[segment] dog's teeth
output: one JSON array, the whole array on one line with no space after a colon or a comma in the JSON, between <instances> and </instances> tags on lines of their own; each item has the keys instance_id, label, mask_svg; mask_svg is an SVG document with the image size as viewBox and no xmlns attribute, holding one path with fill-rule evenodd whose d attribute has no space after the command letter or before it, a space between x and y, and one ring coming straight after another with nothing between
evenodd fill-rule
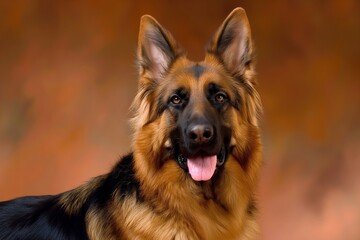
<instances>
[{"instance_id":1,"label":"dog's teeth","mask_svg":"<svg viewBox=\"0 0 360 240\"><path fill-rule=\"evenodd\" d=\"M167 139L164 145L166 149L167 148L171 148L172 146L170 139Z\"/></svg>"},{"instance_id":2,"label":"dog's teeth","mask_svg":"<svg viewBox=\"0 0 360 240\"><path fill-rule=\"evenodd\" d=\"M236 145L236 141L234 137L231 138L230 146L232 147Z\"/></svg>"}]
</instances>

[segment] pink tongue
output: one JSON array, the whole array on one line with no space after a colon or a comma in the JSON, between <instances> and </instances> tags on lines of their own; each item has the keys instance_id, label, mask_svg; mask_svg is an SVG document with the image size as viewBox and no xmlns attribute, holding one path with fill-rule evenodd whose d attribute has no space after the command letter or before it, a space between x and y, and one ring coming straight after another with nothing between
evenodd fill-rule
<instances>
[{"instance_id":1,"label":"pink tongue","mask_svg":"<svg viewBox=\"0 0 360 240\"><path fill-rule=\"evenodd\" d=\"M200 157L192 158L188 158L187 164L188 166L189 172L194 181L206 181L210 179L213 175L216 169L217 157L216 155L212 155L214 156Z\"/></svg>"}]
</instances>

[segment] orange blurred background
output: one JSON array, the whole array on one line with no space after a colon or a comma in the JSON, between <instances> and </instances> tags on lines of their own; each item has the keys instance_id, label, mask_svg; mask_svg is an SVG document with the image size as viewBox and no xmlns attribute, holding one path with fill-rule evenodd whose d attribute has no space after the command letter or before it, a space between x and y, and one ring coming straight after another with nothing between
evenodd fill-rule
<instances>
[{"instance_id":1,"label":"orange blurred background","mask_svg":"<svg viewBox=\"0 0 360 240\"><path fill-rule=\"evenodd\" d=\"M109 170L119 157L130 150L129 108L137 87L135 57L139 19L142 14L151 14L170 31L188 52L189 57L194 60L202 60L205 45L216 29L234 7L241 6L245 8L249 17L257 49L259 90L262 97L265 111L262 121L265 165L262 172L258 197L261 213L260 219L264 240L310 239L325 240L360 240L360 126L360 2L356 0L302 1L204 1L188 0L176 1L156 0L126 1L122 0L82 1L13 0L0 2L0 201L23 195L53 194L67 190Z\"/></svg>"}]
</instances>

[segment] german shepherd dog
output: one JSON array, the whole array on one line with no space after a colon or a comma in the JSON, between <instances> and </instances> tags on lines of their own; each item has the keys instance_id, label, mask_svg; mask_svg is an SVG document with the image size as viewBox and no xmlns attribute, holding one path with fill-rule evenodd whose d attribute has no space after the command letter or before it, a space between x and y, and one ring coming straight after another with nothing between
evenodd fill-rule
<instances>
[{"instance_id":1,"label":"german shepherd dog","mask_svg":"<svg viewBox=\"0 0 360 240\"><path fill-rule=\"evenodd\" d=\"M257 213L254 195L262 159L258 122L258 116L261 111L261 101L255 88L254 53L249 23L245 11L237 7L230 14L215 33L207 48L204 61L198 62L190 61L169 32L150 16L146 15L141 18L138 47L139 83L139 90L132 106L134 113L132 121L134 132L131 153L120 160L109 174L99 176L73 190L54 196L25 197L0 203L0 239L143 239L207 239L258 239Z\"/></svg>"}]
</instances>

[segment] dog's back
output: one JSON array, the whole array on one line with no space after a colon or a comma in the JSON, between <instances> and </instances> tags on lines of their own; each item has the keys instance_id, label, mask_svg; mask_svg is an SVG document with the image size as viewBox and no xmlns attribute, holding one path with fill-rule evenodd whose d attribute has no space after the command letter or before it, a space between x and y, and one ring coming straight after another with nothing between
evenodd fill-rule
<instances>
[{"instance_id":1,"label":"dog's back","mask_svg":"<svg viewBox=\"0 0 360 240\"><path fill-rule=\"evenodd\" d=\"M59 203L59 196L39 196L35 197L25 197L6 202L0 203L0 239L59 239L87 239L84 221L84 215L77 215L72 216L66 213Z\"/></svg>"}]
</instances>

